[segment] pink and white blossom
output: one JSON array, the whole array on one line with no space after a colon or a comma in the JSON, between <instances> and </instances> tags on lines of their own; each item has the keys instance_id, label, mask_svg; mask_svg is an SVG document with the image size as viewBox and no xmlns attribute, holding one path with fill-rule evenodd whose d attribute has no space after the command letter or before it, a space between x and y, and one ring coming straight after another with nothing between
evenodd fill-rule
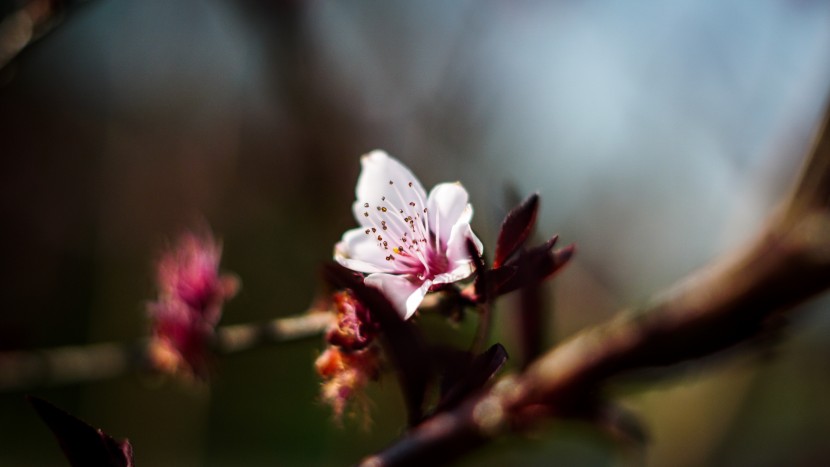
<instances>
[{"instance_id":1,"label":"pink and white blossom","mask_svg":"<svg viewBox=\"0 0 830 467\"><path fill-rule=\"evenodd\" d=\"M469 277L474 272L474 264L467 246L468 239L472 240L480 254L483 246L470 227L473 210L468 201L468 193L460 183L442 183L435 186L428 195L416 177L402 164L382 151L377 150L362 156L362 170L357 183L353 212L360 226L345 233L335 248L334 259L347 268L367 274L366 283L380 289L405 319L412 316L429 290L437 285L452 283Z\"/></svg>"}]
</instances>

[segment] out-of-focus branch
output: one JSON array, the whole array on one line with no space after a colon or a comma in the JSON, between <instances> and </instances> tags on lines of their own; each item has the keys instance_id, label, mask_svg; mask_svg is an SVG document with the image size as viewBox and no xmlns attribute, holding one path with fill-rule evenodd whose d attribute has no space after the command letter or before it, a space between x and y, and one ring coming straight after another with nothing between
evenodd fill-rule
<instances>
[{"instance_id":1,"label":"out-of-focus branch","mask_svg":"<svg viewBox=\"0 0 830 467\"><path fill-rule=\"evenodd\" d=\"M67 0L28 0L19 9L0 19L0 70L11 61L26 47L32 42L53 28L58 23L66 8L77 1Z\"/></svg>"},{"instance_id":2,"label":"out-of-focus branch","mask_svg":"<svg viewBox=\"0 0 830 467\"><path fill-rule=\"evenodd\" d=\"M152 371L148 354L148 339L142 339L134 342L124 343L103 343L80 346L71 346L29 351L0 352L0 391L27 390L39 387L91 382L117 377L132 371ZM231 325L217 328L213 343L214 352L219 355L230 355L270 345L296 341L320 335L332 322L333 316L330 312L312 311L298 316L276 319L263 323Z\"/></svg>"},{"instance_id":3,"label":"out-of-focus branch","mask_svg":"<svg viewBox=\"0 0 830 467\"><path fill-rule=\"evenodd\" d=\"M758 335L773 318L830 288L830 138L826 116L793 192L757 237L744 248L716 260L709 266L682 281L641 309L625 310L609 323L582 332L540 357L521 374L504 380L455 409L427 420L384 451L363 460L363 466L397 466L447 463L506 431L520 429L544 417L591 414L597 406L597 396L610 378L633 370L672 365L711 354L747 341Z\"/></svg>"},{"instance_id":4,"label":"out-of-focus branch","mask_svg":"<svg viewBox=\"0 0 830 467\"><path fill-rule=\"evenodd\" d=\"M797 183L787 202L786 215L793 218L808 215L810 211L822 211L826 215L830 207L830 127L830 110L825 115L811 149L810 155L803 166Z\"/></svg>"},{"instance_id":5,"label":"out-of-focus branch","mask_svg":"<svg viewBox=\"0 0 830 467\"><path fill-rule=\"evenodd\" d=\"M217 329L215 344L216 353L222 355L228 355L251 350L268 345L288 342L317 336L324 332L334 321L334 315L327 311L312 311L308 313L292 317L275 319L265 323L254 325L250 324L230 325Z\"/></svg>"}]
</instances>

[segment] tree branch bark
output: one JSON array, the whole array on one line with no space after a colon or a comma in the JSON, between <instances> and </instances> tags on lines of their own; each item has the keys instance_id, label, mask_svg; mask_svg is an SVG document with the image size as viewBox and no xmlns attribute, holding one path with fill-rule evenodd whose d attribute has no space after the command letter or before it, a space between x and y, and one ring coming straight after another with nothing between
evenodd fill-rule
<instances>
[{"instance_id":1,"label":"tree branch bark","mask_svg":"<svg viewBox=\"0 0 830 467\"><path fill-rule=\"evenodd\" d=\"M0 352L0 391L27 390L39 387L92 382L121 376L130 371L152 371L148 356L148 339L144 338L133 342L116 342L25 351ZM301 340L317 336L324 332L333 320L331 312L311 311L297 316L276 319L263 323L231 325L217 328L213 343L213 349L216 354L226 356L270 345Z\"/></svg>"}]
</instances>

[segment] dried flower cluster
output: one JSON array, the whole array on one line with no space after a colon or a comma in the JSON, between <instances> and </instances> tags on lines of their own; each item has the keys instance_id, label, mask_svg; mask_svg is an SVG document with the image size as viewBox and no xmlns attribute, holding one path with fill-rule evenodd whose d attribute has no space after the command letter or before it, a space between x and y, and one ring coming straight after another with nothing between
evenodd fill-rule
<instances>
[{"instance_id":1,"label":"dried flower cluster","mask_svg":"<svg viewBox=\"0 0 830 467\"><path fill-rule=\"evenodd\" d=\"M347 403L354 402L354 413L366 416L368 412L363 394L363 390L369 382L378 379L380 370L379 349L375 343L375 339L379 330L377 324L372 321L367 308L348 291L342 291L335 294L333 302L337 319L325 336L329 346L317 359L315 364L317 372L324 380L321 395L323 401L331 406L336 420L340 420L346 411Z\"/></svg>"}]
</instances>

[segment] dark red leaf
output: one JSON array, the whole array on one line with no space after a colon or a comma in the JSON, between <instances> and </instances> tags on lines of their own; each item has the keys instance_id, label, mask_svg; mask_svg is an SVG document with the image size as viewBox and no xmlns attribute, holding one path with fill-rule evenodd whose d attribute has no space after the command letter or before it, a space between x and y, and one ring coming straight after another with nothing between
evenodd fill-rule
<instances>
[{"instance_id":1,"label":"dark red leaf","mask_svg":"<svg viewBox=\"0 0 830 467\"><path fill-rule=\"evenodd\" d=\"M439 368L440 378L440 390L439 399L443 399L464 377L474 358L471 352L459 349L449 346L436 346L431 349L431 357Z\"/></svg>"},{"instance_id":2,"label":"dark red leaf","mask_svg":"<svg viewBox=\"0 0 830 467\"><path fill-rule=\"evenodd\" d=\"M483 297L487 294L492 294L493 298L505 293L501 291L507 287L510 282L514 280L514 276L518 273L519 269L517 265L505 265L495 269L488 270L484 275L487 276L476 283L476 294ZM487 284L488 291L485 289L484 284Z\"/></svg>"},{"instance_id":3,"label":"dark red leaf","mask_svg":"<svg viewBox=\"0 0 830 467\"><path fill-rule=\"evenodd\" d=\"M90 425L44 400L33 396L27 396L27 400L34 408L53 433L65 455L72 467L134 467L132 448L128 440L118 441Z\"/></svg>"},{"instance_id":4,"label":"dark red leaf","mask_svg":"<svg viewBox=\"0 0 830 467\"><path fill-rule=\"evenodd\" d=\"M399 380L406 403L410 427L423 420L423 407L430 378L434 373L427 348L421 335L411 322L403 320L380 291L364 284L363 277L336 263L329 263L324 266L324 276L329 283L336 287L350 289L357 299L368 308L373 321L378 322L385 351L397 370Z\"/></svg>"},{"instance_id":5,"label":"dark red leaf","mask_svg":"<svg viewBox=\"0 0 830 467\"><path fill-rule=\"evenodd\" d=\"M506 216L501 227L496 245L493 267L497 268L506 262L515 251L524 244L534 227L538 211L539 201L539 195L536 192L527 198L509 212Z\"/></svg>"},{"instance_id":6,"label":"dark red leaf","mask_svg":"<svg viewBox=\"0 0 830 467\"><path fill-rule=\"evenodd\" d=\"M483 353L475 358L457 380L450 390L445 393L436 408L436 413L454 407L464 400L464 398L482 388L497 371L501 368L508 358L506 350L502 345L497 343L492 346Z\"/></svg>"},{"instance_id":7,"label":"dark red leaf","mask_svg":"<svg viewBox=\"0 0 830 467\"><path fill-rule=\"evenodd\" d=\"M498 270L504 268L515 268L515 273L511 275L509 279L498 282L494 281L490 286L491 297L497 297L527 285L537 284L556 272L570 260L575 250L576 245L572 244L557 250L552 250L559 236L554 236L543 244L523 252L518 256L511 259L506 265L491 272L491 276L496 275Z\"/></svg>"}]
</instances>

